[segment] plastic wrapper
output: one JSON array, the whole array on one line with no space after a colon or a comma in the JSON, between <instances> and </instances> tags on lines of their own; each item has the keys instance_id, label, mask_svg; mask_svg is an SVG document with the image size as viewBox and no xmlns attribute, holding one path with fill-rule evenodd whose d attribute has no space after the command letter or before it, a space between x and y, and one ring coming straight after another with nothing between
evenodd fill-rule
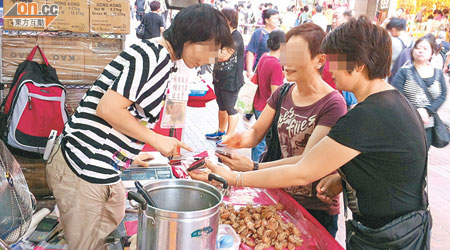
<instances>
[{"instance_id":1,"label":"plastic wrapper","mask_svg":"<svg viewBox=\"0 0 450 250\"><path fill-rule=\"evenodd\" d=\"M2 48L2 82L7 83L11 83L15 72L19 64L24 61L36 43L40 45L50 64L56 69L59 80L64 84L89 85L93 83L102 72L105 66L113 60L123 49L123 43L121 39L114 39L87 37L67 37L45 36L31 36L15 35L11 36L3 33ZM42 59L37 57L34 60L38 62Z\"/></svg>"},{"instance_id":2,"label":"plastic wrapper","mask_svg":"<svg viewBox=\"0 0 450 250\"><path fill-rule=\"evenodd\" d=\"M181 60L177 62L176 71L172 73L169 78L167 91L166 92L166 97L162 116L161 125L162 128L180 128L184 127L184 123L186 115L186 109L190 91L189 86L192 70L186 67Z\"/></svg>"}]
</instances>

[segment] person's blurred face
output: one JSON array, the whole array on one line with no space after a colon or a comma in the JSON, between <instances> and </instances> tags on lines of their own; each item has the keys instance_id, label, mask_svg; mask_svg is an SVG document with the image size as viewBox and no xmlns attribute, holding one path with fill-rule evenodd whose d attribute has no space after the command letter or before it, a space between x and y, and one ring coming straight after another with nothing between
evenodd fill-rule
<instances>
[{"instance_id":1,"label":"person's blurred face","mask_svg":"<svg viewBox=\"0 0 450 250\"><path fill-rule=\"evenodd\" d=\"M195 42L197 43L186 42L184 45L182 54L181 58L182 58L187 67L192 68L200 66L206 64L213 64L218 56L219 48L214 42L210 40L211 41Z\"/></svg>"},{"instance_id":2,"label":"person's blurred face","mask_svg":"<svg viewBox=\"0 0 450 250\"><path fill-rule=\"evenodd\" d=\"M331 74L332 72L333 79L336 84L336 88L340 90L352 91L354 83L357 82L357 75L354 67L354 63L348 59L346 55L336 54L331 54L327 56L329 63L329 69Z\"/></svg>"},{"instance_id":3,"label":"person's blurred face","mask_svg":"<svg viewBox=\"0 0 450 250\"><path fill-rule=\"evenodd\" d=\"M314 74L319 74L319 70L321 66L325 63L325 55L321 54L311 59L311 54L309 48L308 42L304 38L300 36L292 36L286 44L282 44L281 48L281 52L280 61L284 68L286 79L291 82L296 82L305 77L306 76L310 76ZM320 57L323 57L323 60L321 61Z\"/></svg>"},{"instance_id":4,"label":"person's blurred face","mask_svg":"<svg viewBox=\"0 0 450 250\"><path fill-rule=\"evenodd\" d=\"M334 29L341 25L342 24L346 23L347 22L347 18L345 18L345 17L342 13L336 12L333 14L332 23L332 28Z\"/></svg>"},{"instance_id":5,"label":"person's blurred face","mask_svg":"<svg viewBox=\"0 0 450 250\"><path fill-rule=\"evenodd\" d=\"M414 47L412 52L413 58L415 62L427 62L431 60L432 54L432 50L431 45L428 41L424 40L423 40Z\"/></svg>"},{"instance_id":6,"label":"person's blurred face","mask_svg":"<svg viewBox=\"0 0 450 250\"><path fill-rule=\"evenodd\" d=\"M273 29L277 29L280 24L280 22L279 15L277 14L275 15L273 15L269 18L265 19L266 23L266 26L268 26Z\"/></svg>"}]
</instances>

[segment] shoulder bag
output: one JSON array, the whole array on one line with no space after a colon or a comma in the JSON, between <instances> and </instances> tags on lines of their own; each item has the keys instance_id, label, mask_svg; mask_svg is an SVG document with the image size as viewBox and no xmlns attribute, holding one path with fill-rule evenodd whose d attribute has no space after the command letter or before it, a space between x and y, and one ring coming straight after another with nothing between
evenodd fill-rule
<instances>
[{"instance_id":1,"label":"shoulder bag","mask_svg":"<svg viewBox=\"0 0 450 250\"><path fill-rule=\"evenodd\" d=\"M285 83L281 88L279 97L277 101L276 113L271 126L265 137L266 143L266 150L261 154L259 162L268 162L277 160L281 159L281 149L279 141L278 132L278 122L280 114L281 105L284 98L288 92L288 91L293 84L289 83Z\"/></svg>"},{"instance_id":2,"label":"shoulder bag","mask_svg":"<svg viewBox=\"0 0 450 250\"><path fill-rule=\"evenodd\" d=\"M144 15L142 20L138 27L136 29L136 35L139 39L143 39L145 34L145 15Z\"/></svg>"}]
</instances>

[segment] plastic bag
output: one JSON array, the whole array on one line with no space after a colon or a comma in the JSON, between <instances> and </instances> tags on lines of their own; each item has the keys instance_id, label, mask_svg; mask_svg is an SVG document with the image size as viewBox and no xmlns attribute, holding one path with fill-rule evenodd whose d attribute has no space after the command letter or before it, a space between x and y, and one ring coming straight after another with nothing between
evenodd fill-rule
<instances>
[{"instance_id":1,"label":"plastic bag","mask_svg":"<svg viewBox=\"0 0 450 250\"><path fill-rule=\"evenodd\" d=\"M253 113L253 102L254 96L257 90L258 86L252 82L247 79L246 80L244 84L241 88L239 92L237 100L235 105L235 109L239 112L245 114L249 114Z\"/></svg>"}]
</instances>

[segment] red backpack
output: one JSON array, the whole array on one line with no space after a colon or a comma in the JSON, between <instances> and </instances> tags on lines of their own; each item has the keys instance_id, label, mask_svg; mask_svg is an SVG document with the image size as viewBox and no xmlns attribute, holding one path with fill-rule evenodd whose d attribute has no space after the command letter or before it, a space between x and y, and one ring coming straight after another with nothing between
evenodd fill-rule
<instances>
[{"instance_id":1,"label":"red backpack","mask_svg":"<svg viewBox=\"0 0 450 250\"><path fill-rule=\"evenodd\" d=\"M35 46L25 61L20 64L15 74L9 93L3 102L1 108L0 132L3 140L8 146L13 153L34 158L40 157L44 152L49 134L53 130L57 130L58 135L63 131L64 125L67 121L68 117L65 107L65 89L58 79L55 69L50 65L40 48ZM35 54L38 49L45 63L42 64L32 61Z\"/></svg>"}]
</instances>

